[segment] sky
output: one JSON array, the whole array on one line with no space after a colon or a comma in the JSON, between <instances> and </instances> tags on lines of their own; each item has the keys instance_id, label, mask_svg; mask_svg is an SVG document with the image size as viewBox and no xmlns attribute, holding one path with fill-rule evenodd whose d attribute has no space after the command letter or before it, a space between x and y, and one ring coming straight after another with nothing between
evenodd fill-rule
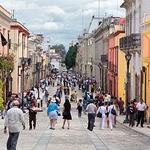
<instances>
[{"instance_id":1,"label":"sky","mask_svg":"<svg viewBox=\"0 0 150 150\"><path fill-rule=\"evenodd\" d=\"M50 41L50 44L64 44L67 48L72 41L76 41L79 35L83 34L83 29L89 28L88 27L90 22L93 15L102 17L107 16L112 16L110 15L124 17L125 12L124 11L120 6L122 4L123 0L0 0L0 4L9 11L12 12L13 8L15 11L15 18L27 27L31 33L37 34L38 33L44 34L45 38L45 41Z\"/></svg>"}]
</instances>

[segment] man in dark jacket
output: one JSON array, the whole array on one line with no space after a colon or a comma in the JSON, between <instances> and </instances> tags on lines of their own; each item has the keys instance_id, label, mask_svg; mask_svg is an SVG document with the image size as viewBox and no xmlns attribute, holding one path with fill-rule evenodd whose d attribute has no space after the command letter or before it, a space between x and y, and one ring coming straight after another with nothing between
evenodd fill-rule
<instances>
[{"instance_id":1,"label":"man in dark jacket","mask_svg":"<svg viewBox=\"0 0 150 150\"><path fill-rule=\"evenodd\" d=\"M37 104L35 100L33 99L31 102L31 104L29 108L29 130L32 130L32 121L33 123L33 127L35 130L36 126L36 116L37 112L34 111L33 108L38 106L37 105Z\"/></svg>"}]
</instances>

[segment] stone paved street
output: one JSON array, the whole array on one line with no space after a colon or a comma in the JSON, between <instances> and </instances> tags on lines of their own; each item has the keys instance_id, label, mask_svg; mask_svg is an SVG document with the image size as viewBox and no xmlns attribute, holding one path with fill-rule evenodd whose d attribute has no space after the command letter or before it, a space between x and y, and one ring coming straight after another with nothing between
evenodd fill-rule
<instances>
[{"instance_id":1,"label":"stone paved street","mask_svg":"<svg viewBox=\"0 0 150 150\"><path fill-rule=\"evenodd\" d=\"M34 130L29 131L28 128L28 118L27 113L25 117L26 119L26 130L22 131L19 138L18 145L18 150L51 150L49 149L58 150L112 150L149 150L150 145L149 141L150 137L142 135L118 123L117 128L116 128L111 131L110 129L100 130L99 127L99 119L96 119L95 127L93 132L91 132L86 129L87 125L87 116L85 115L80 119L78 119L77 114L75 107L76 106L73 102L72 105L72 113L73 119L71 122L71 127L69 131L67 128L63 130L61 127L62 125L62 120L63 122L61 115L56 126L56 130L50 130L49 127L49 120L45 111L41 113L38 113L37 118L37 128ZM4 135L1 129L0 131L0 150L6 150L6 143L8 135ZM55 88L50 88L51 94L51 95L54 94Z\"/></svg>"}]
</instances>

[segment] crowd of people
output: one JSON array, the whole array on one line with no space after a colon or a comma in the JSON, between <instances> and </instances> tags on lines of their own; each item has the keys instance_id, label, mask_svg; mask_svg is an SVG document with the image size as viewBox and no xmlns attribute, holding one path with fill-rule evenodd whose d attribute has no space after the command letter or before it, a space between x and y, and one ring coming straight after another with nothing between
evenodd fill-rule
<instances>
[{"instance_id":1,"label":"crowd of people","mask_svg":"<svg viewBox=\"0 0 150 150\"><path fill-rule=\"evenodd\" d=\"M23 125L23 129L25 129L25 123L22 111L18 108L21 108L29 112L29 130L36 129L36 118L37 112L42 111L38 108L43 106L45 103L47 107L47 114L50 121L49 125L51 130L55 130L55 128L58 118L58 116L62 116L63 121L62 125L62 129L64 129L67 122L67 129L70 129L70 120L72 120L71 107L71 102L76 103L76 108L79 118L83 117L82 116L82 112L87 113L88 118L88 122L87 129L92 131L95 126L95 118L98 117L100 121L100 125L99 125L101 129L109 128L112 130L116 125L116 119L118 115L124 115L126 112L129 117L129 126L133 127L135 125L135 121L137 121L136 126L141 125L143 128L144 120L145 110L148 109L146 104L141 99L138 103L135 99L129 103L127 109L124 109L124 101L120 98L114 97L109 93L105 93L99 88L95 85L97 84L95 78L90 79L79 75L65 72L59 75L52 74L52 75L43 80L40 80L39 84L24 93L24 100L22 101L19 95L12 96L12 92L8 94L6 106L3 112L3 117L5 117L5 125L4 132L6 133L8 127L10 133L7 144L7 149L10 150L10 146L15 149L20 130L19 124ZM49 89L50 85L52 87L56 86L57 88L55 92L53 93L53 97L50 97L51 94ZM78 98L77 89L82 93L82 97ZM63 107L61 112L61 106L63 102ZM15 121L15 124L12 123Z\"/></svg>"}]
</instances>

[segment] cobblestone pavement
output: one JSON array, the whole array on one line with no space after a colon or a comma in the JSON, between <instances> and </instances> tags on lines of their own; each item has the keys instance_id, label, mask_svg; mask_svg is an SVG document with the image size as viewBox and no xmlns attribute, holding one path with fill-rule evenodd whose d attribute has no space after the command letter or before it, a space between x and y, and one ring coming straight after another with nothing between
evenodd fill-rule
<instances>
[{"instance_id":1,"label":"cobblestone pavement","mask_svg":"<svg viewBox=\"0 0 150 150\"><path fill-rule=\"evenodd\" d=\"M111 132L111 130L107 128L103 130L99 130L99 119L97 118L95 123L96 127L95 127L93 132L87 130L87 116L85 115L80 119L78 119L76 110L75 108L76 104L72 102L72 115L73 119L71 122L71 127L69 131L66 127L64 130L61 128L62 124L62 120L63 122L61 115L59 118L56 126L56 130L50 130L49 127L49 120L47 116L46 111L37 114L37 128L34 130L28 130L28 117L26 113L26 117L25 115L27 125L25 130L20 133L20 135L18 143L18 150L51 150L49 149L58 150L112 150L149 150L150 146L150 137L140 134L131 129L128 128L120 124L118 124L116 128L114 128ZM8 136L3 134L1 130L0 133L0 150L6 150L6 143ZM51 94L54 94L55 88L50 88Z\"/></svg>"}]
</instances>

